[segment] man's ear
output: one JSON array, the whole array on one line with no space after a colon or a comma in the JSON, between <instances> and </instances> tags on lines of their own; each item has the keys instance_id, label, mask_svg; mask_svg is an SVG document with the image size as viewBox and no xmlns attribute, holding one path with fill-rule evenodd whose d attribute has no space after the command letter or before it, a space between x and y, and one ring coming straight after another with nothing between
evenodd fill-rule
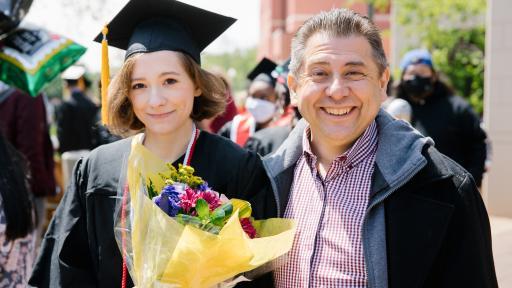
<instances>
[{"instance_id":1,"label":"man's ear","mask_svg":"<svg viewBox=\"0 0 512 288\"><path fill-rule=\"evenodd\" d=\"M390 72L389 67L387 67L382 74L379 80L380 91L381 97L381 101L385 101L386 100L388 96L387 93L387 89L388 83L390 79Z\"/></svg>"},{"instance_id":2,"label":"man's ear","mask_svg":"<svg viewBox=\"0 0 512 288\"><path fill-rule=\"evenodd\" d=\"M297 106L298 102L296 90L297 88L297 80L294 75L291 74L293 73L289 73L287 77L287 82L290 94L290 99L291 105L296 106Z\"/></svg>"}]
</instances>

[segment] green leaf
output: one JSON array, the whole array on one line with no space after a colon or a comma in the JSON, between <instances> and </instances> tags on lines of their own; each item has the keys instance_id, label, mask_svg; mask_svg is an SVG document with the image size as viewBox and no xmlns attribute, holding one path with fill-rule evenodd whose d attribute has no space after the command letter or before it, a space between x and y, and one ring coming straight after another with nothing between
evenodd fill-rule
<instances>
[{"instance_id":1,"label":"green leaf","mask_svg":"<svg viewBox=\"0 0 512 288\"><path fill-rule=\"evenodd\" d=\"M210 217L212 223L214 224L222 227L227 220L231 215L233 211L233 206L231 202L228 202L215 209Z\"/></svg>"},{"instance_id":2,"label":"green leaf","mask_svg":"<svg viewBox=\"0 0 512 288\"><path fill-rule=\"evenodd\" d=\"M209 206L206 200L202 199L198 199L196 202L195 209L200 219L205 219L209 218L210 215Z\"/></svg>"},{"instance_id":3,"label":"green leaf","mask_svg":"<svg viewBox=\"0 0 512 288\"><path fill-rule=\"evenodd\" d=\"M158 196L158 192L156 191L153 183L151 179L149 179L149 184L147 188L148 188L148 193L149 199L151 199L156 196Z\"/></svg>"},{"instance_id":4,"label":"green leaf","mask_svg":"<svg viewBox=\"0 0 512 288\"><path fill-rule=\"evenodd\" d=\"M225 218L226 214L222 207L219 207L213 211L210 217L211 222L215 225L222 226L224 223Z\"/></svg>"},{"instance_id":5,"label":"green leaf","mask_svg":"<svg viewBox=\"0 0 512 288\"><path fill-rule=\"evenodd\" d=\"M180 214L176 215L175 220L179 223L183 225L190 225L197 228L202 230L213 234L217 234L220 232L221 228L220 226L215 225L211 223L206 222L197 217L184 214Z\"/></svg>"},{"instance_id":6,"label":"green leaf","mask_svg":"<svg viewBox=\"0 0 512 288\"><path fill-rule=\"evenodd\" d=\"M202 220L197 217L184 214L178 214L175 216L175 220L179 223L183 225L191 225L195 226L199 228L202 224L203 226Z\"/></svg>"},{"instance_id":7,"label":"green leaf","mask_svg":"<svg viewBox=\"0 0 512 288\"><path fill-rule=\"evenodd\" d=\"M225 214L225 217L228 218L230 217L233 211L233 206L231 202L228 202L223 204L217 209L221 208L220 209L224 210Z\"/></svg>"}]
</instances>

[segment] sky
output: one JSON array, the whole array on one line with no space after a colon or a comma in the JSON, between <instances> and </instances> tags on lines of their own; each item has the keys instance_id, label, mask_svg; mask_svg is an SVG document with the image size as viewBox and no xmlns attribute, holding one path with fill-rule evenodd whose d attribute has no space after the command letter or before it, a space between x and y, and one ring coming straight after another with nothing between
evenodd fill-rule
<instances>
[{"instance_id":1,"label":"sky","mask_svg":"<svg viewBox=\"0 0 512 288\"><path fill-rule=\"evenodd\" d=\"M92 72L99 71L101 58L101 45L91 40L100 32L103 25L109 21L129 0L34 0L32 5L24 21L47 29L51 31L67 37L89 49L78 62L87 66ZM182 0L182 2L238 19L226 32L204 50L205 53L215 54L256 46L259 38L259 20L260 0ZM111 66L120 66L125 53L115 48L109 48Z\"/></svg>"}]
</instances>

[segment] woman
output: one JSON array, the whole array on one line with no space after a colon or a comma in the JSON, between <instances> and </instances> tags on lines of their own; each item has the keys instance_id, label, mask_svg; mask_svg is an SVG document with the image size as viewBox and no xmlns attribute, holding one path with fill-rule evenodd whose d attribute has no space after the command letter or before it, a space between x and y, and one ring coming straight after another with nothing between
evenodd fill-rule
<instances>
[{"instance_id":1,"label":"woman","mask_svg":"<svg viewBox=\"0 0 512 288\"><path fill-rule=\"evenodd\" d=\"M213 189L228 196L245 199L252 202L256 218L262 213L264 196L260 192L267 191L268 180L258 157L239 148L228 140L196 129L194 122L213 116L223 111L225 104L225 88L221 80L200 67L200 51L233 23L232 19L175 1L165 0L131 0L109 24L109 44L126 50L125 63L111 84L108 102L108 120L111 129L124 134L143 132L136 139L151 153L157 157L176 166L189 160L197 175L206 180ZM126 170L125 165L133 139L133 137L94 149L87 158L79 161L74 171L74 178L59 207L47 233L31 279L30 284L39 287L120 287L122 277L122 258L114 237L114 213L117 191L125 185ZM133 286L128 276L127 287Z\"/></svg>"},{"instance_id":2,"label":"woman","mask_svg":"<svg viewBox=\"0 0 512 288\"><path fill-rule=\"evenodd\" d=\"M20 154L8 143L4 137L0 134L0 241L0 287L26 287L27 282L32 268L34 253L35 233L34 226L34 213L29 191L28 186L28 180L26 174L27 168Z\"/></svg>"},{"instance_id":3,"label":"woman","mask_svg":"<svg viewBox=\"0 0 512 288\"><path fill-rule=\"evenodd\" d=\"M469 103L463 98L455 94L452 88L445 83L440 78L439 72L435 70L432 56L426 49L414 49L404 55L400 67L402 72L400 83L397 88L397 98L407 101L411 108L410 124L424 135L432 138L435 142L436 149L452 159L471 173L478 187L480 187L482 181L487 153L486 134L480 124L480 119L476 114Z\"/></svg>"}]
</instances>

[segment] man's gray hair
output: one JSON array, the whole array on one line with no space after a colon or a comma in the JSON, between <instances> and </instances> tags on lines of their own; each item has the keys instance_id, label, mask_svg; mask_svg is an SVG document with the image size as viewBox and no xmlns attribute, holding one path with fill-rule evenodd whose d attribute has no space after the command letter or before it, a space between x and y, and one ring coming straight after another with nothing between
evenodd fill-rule
<instances>
[{"instance_id":1,"label":"man's gray hair","mask_svg":"<svg viewBox=\"0 0 512 288\"><path fill-rule=\"evenodd\" d=\"M290 71L295 77L299 77L302 67L304 54L307 42L312 36L319 32L325 33L331 37L338 37L361 36L365 37L369 43L372 49L372 54L381 76L388 65L378 28L366 17L348 9L333 9L327 12L322 12L308 19L299 29L292 40L291 61L289 67Z\"/></svg>"}]
</instances>

